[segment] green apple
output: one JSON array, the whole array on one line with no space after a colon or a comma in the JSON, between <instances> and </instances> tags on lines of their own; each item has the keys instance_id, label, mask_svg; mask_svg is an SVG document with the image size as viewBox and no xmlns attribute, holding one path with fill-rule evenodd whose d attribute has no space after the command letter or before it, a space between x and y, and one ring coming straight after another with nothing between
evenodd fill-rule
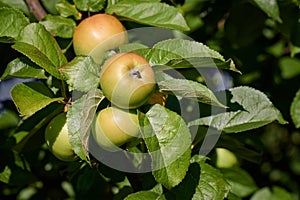
<instances>
[{"instance_id":1,"label":"green apple","mask_svg":"<svg viewBox=\"0 0 300 200\"><path fill-rule=\"evenodd\" d=\"M133 53L119 53L112 56L105 61L101 70L100 77L100 83L103 94L107 97L107 99L117 106L121 108L133 109L141 106L146 103L151 96L154 90L155 86L155 76L154 72L152 68L145 58L137 54Z\"/></svg>"},{"instance_id":2,"label":"green apple","mask_svg":"<svg viewBox=\"0 0 300 200\"><path fill-rule=\"evenodd\" d=\"M238 165L238 160L234 153L227 149L223 148L216 148L216 153L217 157L216 162L216 166L220 168L229 168Z\"/></svg>"},{"instance_id":3,"label":"green apple","mask_svg":"<svg viewBox=\"0 0 300 200\"><path fill-rule=\"evenodd\" d=\"M75 159L75 154L69 141L69 135L66 118L66 113L61 113L54 117L49 123L46 127L45 134L45 139L46 143L48 146L50 151L59 159L63 161L74 161Z\"/></svg>"},{"instance_id":4,"label":"green apple","mask_svg":"<svg viewBox=\"0 0 300 200\"><path fill-rule=\"evenodd\" d=\"M103 51L118 47L122 44L127 42L128 38L127 33L125 28L119 20L115 17L107 14L102 13L100 14L96 14L81 21L76 28L73 35L73 47L76 55L81 55L86 56L90 54L93 49L99 45ZM100 44L106 43L103 45Z\"/></svg>"},{"instance_id":5,"label":"green apple","mask_svg":"<svg viewBox=\"0 0 300 200\"><path fill-rule=\"evenodd\" d=\"M93 132L93 136L98 145L106 149L112 151L118 151L120 146L132 140L138 136L140 132L140 128L139 124L138 117L135 110L125 110L115 107L110 107L103 109L97 113L96 119L93 128L94 126Z\"/></svg>"}]
</instances>

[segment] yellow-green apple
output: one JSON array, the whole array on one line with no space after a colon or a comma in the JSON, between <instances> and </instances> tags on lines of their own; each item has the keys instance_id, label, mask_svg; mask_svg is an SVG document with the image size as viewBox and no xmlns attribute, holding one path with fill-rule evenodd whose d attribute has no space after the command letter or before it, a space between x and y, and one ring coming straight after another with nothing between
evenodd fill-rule
<instances>
[{"instance_id":1,"label":"yellow-green apple","mask_svg":"<svg viewBox=\"0 0 300 200\"><path fill-rule=\"evenodd\" d=\"M216 148L216 156L217 154L216 162L216 166L220 168L227 168L235 166L239 165L237 164L239 163L237 158L234 153L227 149L223 148Z\"/></svg>"},{"instance_id":2,"label":"yellow-green apple","mask_svg":"<svg viewBox=\"0 0 300 200\"><path fill-rule=\"evenodd\" d=\"M46 143L48 146L50 151L59 159L63 161L74 161L76 157L69 140L69 134L68 130L66 117L66 113L60 113L52 119L46 127L45 134L45 139Z\"/></svg>"},{"instance_id":3,"label":"yellow-green apple","mask_svg":"<svg viewBox=\"0 0 300 200\"><path fill-rule=\"evenodd\" d=\"M138 137L140 132L140 128L139 124L138 117L135 110L125 110L115 107L110 107L103 109L97 113L94 125L93 126L93 136L97 144L105 149L112 151L118 151L120 146Z\"/></svg>"},{"instance_id":4,"label":"yellow-green apple","mask_svg":"<svg viewBox=\"0 0 300 200\"><path fill-rule=\"evenodd\" d=\"M146 103L152 94L154 90L155 86L155 76L154 72L152 68L146 59L139 55L134 53L119 53L112 56L105 61L101 70L100 75L100 83L103 94L107 97L107 99L117 106L121 108L125 108L132 109L137 108L141 106Z\"/></svg>"}]
</instances>

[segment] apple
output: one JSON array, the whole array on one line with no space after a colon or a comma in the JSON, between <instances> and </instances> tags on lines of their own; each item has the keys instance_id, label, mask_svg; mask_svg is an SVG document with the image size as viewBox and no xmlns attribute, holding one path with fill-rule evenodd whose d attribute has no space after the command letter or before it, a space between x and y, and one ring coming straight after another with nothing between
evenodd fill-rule
<instances>
[{"instance_id":1,"label":"apple","mask_svg":"<svg viewBox=\"0 0 300 200\"><path fill-rule=\"evenodd\" d=\"M73 35L73 47L76 55L81 55L86 56L90 54L93 49L100 45L102 51L104 51L115 48L121 45L121 44L126 43L128 39L126 29L119 20L115 17L111 15L100 13L102 14L96 14L81 21L76 28Z\"/></svg>"},{"instance_id":2,"label":"apple","mask_svg":"<svg viewBox=\"0 0 300 200\"><path fill-rule=\"evenodd\" d=\"M125 110L115 107L108 107L103 109L97 113L92 133L95 140L98 145L110 151L118 151L120 146L132 140L138 136L140 132L139 120L135 110Z\"/></svg>"},{"instance_id":3,"label":"apple","mask_svg":"<svg viewBox=\"0 0 300 200\"><path fill-rule=\"evenodd\" d=\"M60 113L52 119L46 127L45 134L45 139L46 143L48 146L50 151L59 159L63 161L74 161L75 159L75 154L69 141L69 134L68 130L66 117L66 113Z\"/></svg>"},{"instance_id":4,"label":"apple","mask_svg":"<svg viewBox=\"0 0 300 200\"><path fill-rule=\"evenodd\" d=\"M154 72L152 68L145 58L137 54L133 53L119 53L112 56L105 61L101 70L100 75L100 83L103 94L107 97L107 99L117 106L121 108L133 109L141 106L146 103L151 96L154 90L155 86L155 76Z\"/></svg>"},{"instance_id":5,"label":"apple","mask_svg":"<svg viewBox=\"0 0 300 200\"><path fill-rule=\"evenodd\" d=\"M235 166L237 166L239 163L237 158L234 153L227 149L223 148L216 148L216 153L217 157L216 162L216 166L220 168L229 168Z\"/></svg>"}]
</instances>

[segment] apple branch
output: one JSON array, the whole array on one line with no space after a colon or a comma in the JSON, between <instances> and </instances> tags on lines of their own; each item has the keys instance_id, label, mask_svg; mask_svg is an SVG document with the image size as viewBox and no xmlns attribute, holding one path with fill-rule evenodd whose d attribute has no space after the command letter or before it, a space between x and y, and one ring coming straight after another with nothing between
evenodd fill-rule
<instances>
[{"instance_id":1,"label":"apple branch","mask_svg":"<svg viewBox=\"0 0 300 200\"><path fill-rule=\"evenodd\" d=\"M39 0L26 0L27 6L28 6L31 13L33 13L33 14L38 21L42 20L47 14L46 12L40 3Z\"/></svg>"}]
</instances>

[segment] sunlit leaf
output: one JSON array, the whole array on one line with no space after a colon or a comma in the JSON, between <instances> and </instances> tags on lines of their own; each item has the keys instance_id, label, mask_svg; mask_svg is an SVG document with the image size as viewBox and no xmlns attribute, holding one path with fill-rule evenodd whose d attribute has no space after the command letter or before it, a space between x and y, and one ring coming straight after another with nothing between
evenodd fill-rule
<instances>
[{"instance_id":1,"label":"sunlit leaf","mask_svg":"<svg viewBox=\"0 0 300 200\"><path fill-rule=\"evenodd\" d=\"M167 80L158 82L159 89L161 92L168 93L172 93L177 96L183 98L188 98L196 100L203 103L210 104L222 107L226 107L226 106L219 102L215 95L213 93L209 88L204 85L200 83L188 80L180 79L169 79L171 80Z\"/></svg>"},{"instance_id":2,"label":"sunlit leaf","mask_svg":"<svg viewBox=\"0 0 300 200\"><path fill-rule=\"evenodd\" d=\"M300 91L299 89L295 96L291 105L290 111L292 119L294 123L296 128L300 128Z\"/></svg>"},{"instance_id":3,"label":"sunlit leaf","mask_svg":"<svg viewBox=\"0 0 300 200\"><path fill-rule=\"evenodd\" d=\"M26 116L30 116L39 110L45 107L51 103L54 102L63 100L63 97L53 97L53 95L49 89L44 85L42 83L36 82L25 82L27 83L23 83L15 85L11 91L11 95L13 100L21 115Z\"/></svg>"},{"instance_id":4,"label":"sunlit leaf","mask_svg":"<svg viewBox=\"0 0 300 200\"><path fill-rule=\"evenodd\" d=\"M19 57L10 62L7 66L3 74L0 79L3 80L7 78L15 77L22 78L33 78L46 79L45 70L39 67L34 63L27 58L25 57Z\"/></svg>"},{"instance_id":5,"label":"sunlit leaf","mask_svg":"<svg viewBox=\"0 0 300 200\"><path fill-rule=\"evenodd\" d=\"M59 79L63 79L57 68L67 63L67 60L56 41L50 33L46 31L43 25L35 23L32 23L25 27L19 36L17 41L12 47L16 50L22 53L39 66L46 70L49 73Z\"/></svg>"},{"instance_id":6,"label":"sunlit leaf","mask_svg":"<svg viewBox=\"0 0 300 200\"><path fill-rule=\"evenodd\" d=\"M69 18L62 17L60 16L46 15L40 23L44 25L47 30L48 31L55 36L57 36L63 38L72 38L73 36L74 31L76 27L76 25L75 21Z\"/></svg>"},{"instance_id":7,"label":"sunlit leaf","mask_svg":"<svg viewBox=\"0 0 300 200\"><path fill-rule=\"evenodd\" d=\"M167 4L155 1L133 0L124 0L110 6L105 11L110 14L115 14L121 17L143 24L159 27L175 29L185 31L190 30L184 18L177 8L171 6Z\"/></svg>"},{"instance_id":8,"label":"sunlit leaf","mask_svg":"<svg viewBox=\"0 0 300 200\"><path fill-rule=\"evenodd\" d=\"M146 117L144 118L142 127L144 127L143 136L152 159L152 167L154 171L152 172L157 182L162 184L167 188L173 187L177 185L181 182L185 175L189 165L190 156L191 152L191 136L189 130L186 125L182 118L177 114L163 107L158 104L156 104L146 113Z\"/></svg>"},{"instance_id":9,"label":"sunlit leaf","mask_svg":"<svg viewBox=\"0 0 300 200\"><path fill-rule=\"evenodd\" d=\"M22 29L29 24L29 20L26 18L22 12L16 9L12 8L7 8L3 7L1 8L0 9L0 17L1 21L0 26L0 41L5 42L14 42L17 38Z\"/></svg>"},{"instance_id":10,"label":"sunlit leaf","mask_svg":"<svg viewBox=\"0 0 300 200\"><path fill-rule=\"evenodd\" d=\"M67 64L63 66L60 70L65 77L68 84L70 90L76 90L84 92L88 92L89 90L97 88L100 82L100 67L95 63L91 57L75 57L74 59Z\"/></svg>"},{"instance_id":11,"label":"sunlit leaf","mask_svg":"<svg viewBox=\"0 0 300 200\"><path fill-rule=\"evenodd\" d=\"M232 133L244 131L254 129L263 126L276 120L280 123L283 124L287 123L283 118L280 112L272 103L265 94L259 91L249 87L244 86L240 86L229 90L232 94L231 103L236 103L240 104L243 108L242 110L226 112L211 116L201 118L196 120L189 123L189 126L200 125L204 125L209 126L228 133Z\"/></svg>"}]
</instances>

